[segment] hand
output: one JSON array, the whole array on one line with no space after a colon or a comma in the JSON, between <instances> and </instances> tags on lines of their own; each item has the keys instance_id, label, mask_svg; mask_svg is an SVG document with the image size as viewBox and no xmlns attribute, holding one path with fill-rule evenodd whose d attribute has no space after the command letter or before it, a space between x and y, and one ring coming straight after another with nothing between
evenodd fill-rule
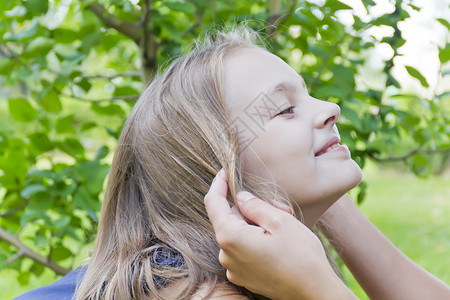
<instances>
[{"instance_id":1,"label":"hand","mask_svg":"<svg viewBox=\"0 0 450 300\"><path fill-rule=\"evenodd\" d=\"M247 192L240 192L237 196L240 211L247 219L257 225L249 225L240 217L233 213L227 201L227 178L223 169L215 178L208 193L205 198L206 209L213 225L220 248L219 261L227 270L227 276L230 281L251 291L275 299L354 299L354 296L337 277L328 262L322 245L316 235L290 214L256 198Z\"/></svg>"}]
</instances>

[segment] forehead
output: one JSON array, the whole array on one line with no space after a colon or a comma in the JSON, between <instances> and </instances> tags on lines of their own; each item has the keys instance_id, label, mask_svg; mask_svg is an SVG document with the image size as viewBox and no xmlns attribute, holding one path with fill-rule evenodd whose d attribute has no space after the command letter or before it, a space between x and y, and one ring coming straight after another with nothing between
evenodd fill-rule
<instances>
[{"instance_id":1,"label":"forehead","mask_svg":"<svg viewBox=\"0 0 450 300\"><path fill-rule=\"evenodd\" d=\"M299 83L303 80L293 69L280 58L264 50L255 48L238 48L225 60L224 65L225 95L225 101L229 112L233 115L243 110L253 101L262 95L266 96L269 91L278 90L285 88L284 84L278 85L283 82L292 83Z\"/></svg>"}]
</instances>

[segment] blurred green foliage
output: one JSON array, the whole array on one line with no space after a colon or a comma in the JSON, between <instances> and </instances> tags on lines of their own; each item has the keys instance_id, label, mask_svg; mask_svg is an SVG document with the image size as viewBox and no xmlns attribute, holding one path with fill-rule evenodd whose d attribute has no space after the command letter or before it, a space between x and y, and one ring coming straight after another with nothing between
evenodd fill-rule
<instances>
[{"instance_id":1,"label":"blurred green foliage","mask_svg":"<svg viewBox=\"0 0 450 300\"><path fill-rule=\"evenodd\" d=\"M353 14L353 25L343 25L336 16L338 11L352 9L338 0L315 1L247 0L224 1L186 0L131 1L119 0L80 1L60 0L37 0L23 1L1 0L0 23L0 97L0 207L0 268L19 269L21 283L26 284L31 273L39 276L47 266L59 274L65 274L76 264L81 252L95 233L104 181L108 172L112 152L126 116L140 93L159 67L163 67L205 29L246 21L267 38L269 49L289 63L304 77L310 92L314 97L338 103L343 111L339 125L343 142L349 146L356 161L363 167L368 158L378 162L401 162L418 176L428 176L448 156L450 145L450 128L448 122L448 93L435 94L427 100L405 92L391 72L404 40L398 24L410 17L408 11L421 9L397 0L394 12L364 22ZM386 77L384 87L377 89L358 86L355 81L375 46L382 42L393 50L393 56L385 62L380 76ZM393 34L380 40L365 33L369 28L378 26L392 27ZM441 65L439 78L445 77L444 66L450 59L450 47L448 42L438 53ZM430 81L412 66L406 66L406 72L425 88L429 88ZM360 184L358 202L364 199L366 184ZM449 29L448 20L436 19L439 23ZM366 8L375 4L370 0L362 0ZM441 160L432 159L432 153L440 153Z\"/></svg>"}]
</instances>

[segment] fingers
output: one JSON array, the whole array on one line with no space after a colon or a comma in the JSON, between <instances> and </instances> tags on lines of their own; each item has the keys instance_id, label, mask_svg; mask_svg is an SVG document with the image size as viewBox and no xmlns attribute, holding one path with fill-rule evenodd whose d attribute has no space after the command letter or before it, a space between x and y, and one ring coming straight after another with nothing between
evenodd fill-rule
<instances>
[{"instance_id":1,"label":"fingers","mask_svg":"<svg viewBox=\"0 0 450 300\"><path fill-rule=\"evenodd\" d=\"M286 212L292 215L292 211L290 207L285 204L282 203L277 201L274 201L272 204L273 206Z\"/></svg>"},{"instance_id":2,"label":"fingers","mask_svg":"<svg viewBox=\"0 0 450 300\"><path fill-rule=\"evenodd\" d=\"M251 194L245 191L242 191L237 194L239 208L244 217L251 221L255 224L261 227L270 232L274 229L277 229L286 217L291 215L286 213L286 210L274 207L268 203L262 200L257 198Z\"/></svg>"},{"instance_id":3,"label":"fingers","mask_svg":"<svg viewBox=\"0 0 450 300\"><path fill-rule=\"evenodd\" d=\"M216 232L219 227L219 224L225 221L227 216L231 214L232 212L227 200L227 179L225 171L222 168L218 173L214 179L208 192L204 197L205 207L211 222Z\"/></svg>"},{"instance_id":4,"label":"fingers","mask_svg":"<svg viewBox=\"0 0 450 300\"><path fill-rule=\"evenodd\" d=\"M236 206L233 206L231 209L232 213L240 220L245 221L244 217L242 215L239 210Z\"/></svg>"}]
</instances>

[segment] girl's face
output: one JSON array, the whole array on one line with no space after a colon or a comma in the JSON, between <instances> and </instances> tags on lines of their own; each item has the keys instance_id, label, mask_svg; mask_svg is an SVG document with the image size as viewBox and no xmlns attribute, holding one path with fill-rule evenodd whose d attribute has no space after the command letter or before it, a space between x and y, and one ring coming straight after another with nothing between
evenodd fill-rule
<instances>
[{"instance_id":1,"label":"girl's face","mask_svg":"<svg viewBox=\"0 0 450 300\"><path fill-rule=\"evenodd\" d=\"M360 168L351 158L348 148L340 143L339 133L335 124L340 114L340 108L335 104L315 99L308 94L304 81L291 67L278 57L264 50L249 48L237 49L225 62L225 96L228 110L239 131L240 147L242 153L244 171L278 183L302 209L306 225L312 227L323 213L340 197L360 182L362 174Z\"/></svg>"}]
</instances>

